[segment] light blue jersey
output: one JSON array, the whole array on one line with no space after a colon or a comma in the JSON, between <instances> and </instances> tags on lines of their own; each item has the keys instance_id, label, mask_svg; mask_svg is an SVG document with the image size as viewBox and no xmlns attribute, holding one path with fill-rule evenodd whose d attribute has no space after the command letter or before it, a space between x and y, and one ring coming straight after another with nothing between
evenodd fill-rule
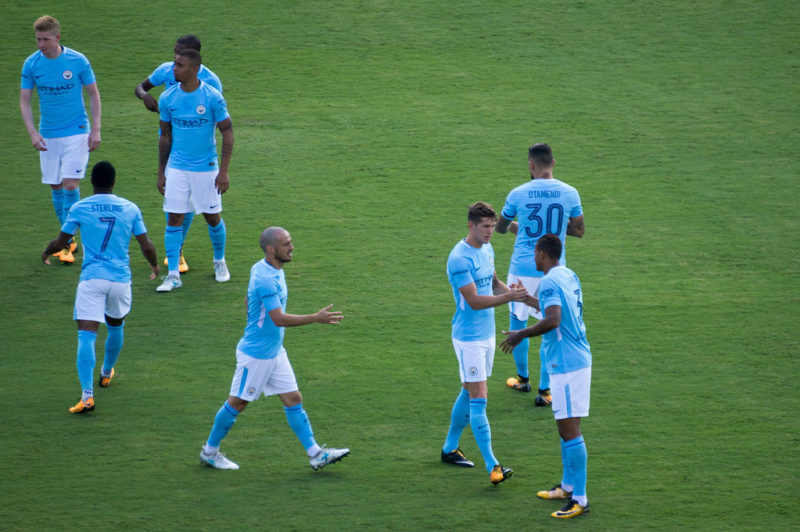
<instances>
[{"instance_id":1,"label":"light blue jersey","mask_svg":"<svg viewBox=\"0 0 800 532\"><path fill-rule=\"evenodd\" d=\"M237 346L237 350L251 357L261 359L270 359L276 357L281 347L284 337L285 327L277 327L270 317L269 312L280 307L285 314L288 292L283 269L276 269L264 259L252 265L247 294L247 322L244 333Z\"/></svg>"},{"instance_id":2,"label":"light blue jersey","mask_svg":"<svg viewBox=\"0 0 800 532\"><path fill-rule=\"evenodd\" d=\"M173 70L174 62L165 62L155 69L148 79L151 84L156 87L162 85L167 89L179 83L175 79ZM199 80L207 83L222 93L222 84L220 78L213 72L201 64L197 75Z\"/></svg>"},{"instance_id":3,"label":"light blue jersey","mask_svg":"<svg viewBox=\"0 0 800 532\"><path fill-rule=\"evenodd\" d=\"M510 191L503 208L502 215L507 220L517 219L519 227L508 272L516 276L541 277L542 273L536 270L534 258L534 249L538 238L547 233L555 233L564 243L569 219L579 216L583 213L579 195L575 188L555 179L534 179ZM564 245L560 259L560 265L566 265L565 250Z\"/></svg>"},{"instance_id":4,"label":"light blue jersey","mask_svg":"<svg viewBox=\"0 0 800 532\"><path fill-rule=\"evenodd\" d=\"M459 288L475 283L478 295L493 295L492 283L494 275L494 250L488 242L480 248L475 248L462 239L453 249L448 257L447 266L448 278L453 290L456 308L452 323L452 338L461 341L475 341L493 338L495 334L494 307L474 311L459 292Z\"/></svg>"},{"instance_id":5,"label":"light blue jersey","mask_svg":"<svg viewBox=\"0 0 800 532\"><path fill-rule=\"evenodd\" d=\"M172 146L167 166L175 169L199 172L218 170L216 148L215 129L218 123L229 118L225 101L221 93L206 83L201 81L197 89L188 93L183 90L180 84L176 84L162 93L159 99L160 120L172 123Z\"/></svg>"},{"instance_id":6,"label":"light blue jersey","mask_svg":"<svg viewBox=\"0 0 800 532\"><path fill-rule=\"evenodd\" d=\"M83 86L95 83L95 75L87 58L83 54L62 45L60 55L54 59L49 59L40 51L35 52L26 59L22 67L21 89L38 89L40 117L39 131L43 138L64 137L91 132L83 97Z\"/></svg>"},{"instance_id":7,"label":"light blue jersey","mask_svg":"<svg viewBox=\"0 0 800 532\"><path fill-rule=\"evenodd\" d=\"M580 281L575 273L565 266L555 266L545 275L539 286L539 299L543 315L548 306L561 306L561 319L560 326L542 335L541 351L544 356L548 374L552 374L572 372L592 365L592 358L583 320L583 301Z\"/></svg>"},{"instance_id":8,"label":"light blue jersey","mask_svg":"<svg viewBox=\"0 0 800 532\"><path fill-rule=\"evenodd\" d=\"M128 248L132 237L147 233L139 207L128 200L112 194L96 194L77 202L72 206L62 227L62 231L74 235L80 228L84 257L80 280L103 279L115 282L131 282Z\"/></svg>"}]
</instances>

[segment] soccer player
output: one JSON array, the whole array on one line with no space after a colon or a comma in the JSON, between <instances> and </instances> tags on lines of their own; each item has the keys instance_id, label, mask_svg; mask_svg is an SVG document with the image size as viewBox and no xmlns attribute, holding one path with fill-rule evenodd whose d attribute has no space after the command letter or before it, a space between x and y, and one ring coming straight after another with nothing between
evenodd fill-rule
<instances>
[{"instance_id":1,"label":"soccer player","mask_svg":"<svg viewBox=\"0 0 800 532\"><path fill-rule=\"evenodd\" d=\"M507 286L498 279L494 267L494 252L489 242L497 224L497 215L489 203L475 202L468 210L468 235L455 245L447 260L447 272L456 306L452 324L452 340L458 362L462 388L452 408L450 426L441 453L441 461L461 467L474 467L474 463L467 459L459 447L459 441L464 428L469 424L482 455L492 484L496 485L513 475L511 468L503 468L492 452L490 427L486 412L488 394L487 379L491 374L495 348L495 334L494 307L513 301L531 299L523 285Z\"/></svg>"},{"instance_id":2,"label":"soccer player","mask_svg":"<svg viewBox=\"0 0 800 532\"><path fill-rule=\"evenodd\" d=\"M80 201L71 208L59 234L42 253L42 260L48 265L50 253L64 247L80 228L82 238L84 259L76 295L74 314L78 329L77 370L82 389L81 400L68 411L78 414L94 411L95 405L93 394L93 373L96 361L95 345L100 321L107 324L104 359L98 385L107 389L114 375L114 367L123 345L124 319L131 309L131 275L128 251L130 240L134 235L151 267L150 280L155 280L159 272L155 247L148 237L140 210L135 204L112 193L115 182L115 169L111 163L102 160L92 168L91 179L95 194Z\"/></svg>"},{"instance_id":3,"label":"soccer player","mask_svg":"<svg viewBox=\"0 0 800 532\"><path fill-rule=\"evenodd\" d=\"M534 267L533 252L538 238L545 233L556 233L563 241L566 235L581 238L585 233L583 213L579 195L576 189L554 178L553 173L555 162L551 147L543 142L530 146L528 155L531 180L508 193L497 228L498 233L505 233L509 230L517 236L509 268L508 283L522 283L531 294L535 293L542 276ZM507 379L506 384L513 389L524 392L530 392L528 361L529 340L525 339L512 351L518 375ZM541 313L524 302L512 302L510 306L510 331L525 329L529 316L541 320ZM549 377L544 365L544 359L540 356L540 372L538 392L534 402L536 406L549 406L551 402ZM566 265L565 256L562 252L561 264Z\"/></svg>"},{"instance_id":4,"label":"soccer player","mask_svg":"<svg viewBox=\"0 0 800 532\"><path fill-rule=\"evenodd\" d=\"M236 350L237 365L232 382L229 396L217 413L210 434L199 455L201 463L219 469L239 469L238 465L221 453L219 449L221 441L231 429L237 417L250 402L264 396L278 395L284 406L284 411L289 425L307 452L311 467L316 470L340 460L349 454L350 450L320 447L315 440L309 420L302 403L302 399L293 370L283 346L285 328L317 323L337 325L344 317L340 311L330 311L332 304L313 314L299 315L285 313L288 295L283 266L292 260L293 244L290 234L281 227L269 227L262 232L259 243L266 256L252 266L247 293L247 323Z\"/></svg>"},{"instance_id":5,"label":"soccer player","mask_svg":"<svg viewBox=\"0 0 800 532\"><path fill-rule=\"evenodd\" d=\"M588 416L589 411L592 358L583 320L583 298L580 281L574 272L561 264L563 257L563 247L558 235L550 233L540 236L534 250L534 260L537 270L544 273L538 288L538 297L534 306L544 312L544 318L530 327L512 332L502 331L507 337L500 343L500 348L508 353L524 339L542 335L541 348L550 377L552 396L552 407L561 441L563 472L562 481L551 489L537 492L539 498L569 501L562 509L550 515L557 518L571 518L590 511L586 491L587 467L587 450L580 428L580 418Z\"/></svg>"},{"instance_id":6,"label":"soccer player","mask_svg":"<svg viewBox=\"0 0 800 532\"><path fill-rule=\"evenodd\" d=\"M207 222L213 249L215 278L217 282L227 282L230 276L225 260L226 227L220 215L222 208L221 196L229 187L228 169L234 142L232 123L223 97L220 92L197 78L202 56L194 49L184 49L176 54L173 67L174 76L179 83L164 91L159 98L160 123L158 189L164 196L164 210L168 215L165 237L165 253L167 257L169 273L156 291L168 292L182 286L179 270L179 258L183 237L182 224L186 213L192 211L202 213ZM216 148L215 128L219 128L222 135L221 157L218 164Z\"/></svg>"},{"instance_id":7,"label":"soccer player","mask_svg":"<svg viewBox=\"0 0 800 532\"><path fill-rule=\"evenodd\" d=\"M80 198L79 184L85 174L90 152L98 148L101 142L101 102L95 76L89 61L83 54L61 45L60 23L48 14L36 19L33 26L39 50L28 57L23 64L21 77L20 106L22 118L33 146L39 153L42 182L50 186L52 202L60 227L64 222L70 209ZM74 263L73 253L77 248L76 242L69 242L57 254L62 263ZM32 94L34 87L38 91L40 120L38 131L34 124L32 106ZM89 97L92 118L90 126L83 99L84 89Z\"/></svg>"},{"instance_id":8,"label":"soccer player","mask_svg":"<svg viewBox=\"0 0 800 532\"><path fill-rule=\"evenodd\" d=\"M159 112L158 104L155 98L147 92L155 87L164 85L165 89L177 84L173 71L174 61L163 63L158 67L136 87L134 94L143 101L145 108L153 112ZM195 35L189 34L178 38L174 47L174 55L184 49L191 49L201 52L201 40ZM198 71L198 79L207 83L222 93L222 85L218 76L202 64ZM194 212L186 212L182 225L182 244L185 239L194 216ZM179 273L186 273L189 268L181 249L179 260ZM169 264L165 256L164 265ZM165 213L167 220L169 215Z\"/></svg>"}]
</instances>

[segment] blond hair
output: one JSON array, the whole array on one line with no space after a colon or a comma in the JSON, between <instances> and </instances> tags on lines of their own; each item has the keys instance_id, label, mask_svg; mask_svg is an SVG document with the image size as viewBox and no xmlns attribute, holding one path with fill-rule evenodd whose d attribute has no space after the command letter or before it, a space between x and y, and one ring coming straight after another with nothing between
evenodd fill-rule
<instances>
[{"instance_id":1,"label":"blond hair","mask_svg":"<svg viewBox=\"0 0 800 532\"><path fill-rule=\"evenodd\" d=\"M48 32L54 35L60 34L60 24L58 20L53 17L48 15L45 15L38 18L35 22L33 26L34 30L38 32Z\"/></svg>"}]
</instances>

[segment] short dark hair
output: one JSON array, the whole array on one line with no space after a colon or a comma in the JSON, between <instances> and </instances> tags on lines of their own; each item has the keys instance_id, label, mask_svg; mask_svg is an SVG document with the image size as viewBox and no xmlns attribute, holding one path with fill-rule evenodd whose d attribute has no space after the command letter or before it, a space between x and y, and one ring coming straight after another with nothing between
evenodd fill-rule
<instances>
[{"instance_id":1,"label":"short dark hair","mask_svg":"<svg viewBox=\"0 0 800 532\"><path fill-rule=\"evenodd\" d=\"M178 38L176 41L176 46L180 45L181 48L186 49L192 49L198 52L202 51L201 50L201 41L196 35L192 34L188 34Z\"/></svg>"},{"instance_id":2,"label":"short dark hair","mask_svg":"<svg viewBox=\"0 0 800 532\"><path fill-rule=\"evenodd\" d=\"M91 176L91 182L94 187L102 189L110 189L114 186L116 173L115 168L109 161L102 161L97 163L96 163L92 169Z\"/></svg>"},{"instance_id":3,"label":"short dark hair","mask_svg":"<svg viewBox=\"0 0 800 532\"><path fill-rule=\"evenodd\" d=\"M201 54L197 51L191 48L187 48L179 51L176 55L187 58L192 65L199 65L202 63L202 59Z\"/></svg>"},{"instance_id":4,"label":"short dark hair","mask_svg":"<svg viewBox=\"0 0 800 532\"><path fill-rule=\"evenodd\" d=\"M554 160L551 147L545 143L536 143L529 148L528 157L534 164L548 167L552 165Z\"/></svg>"},{"instance_id":5,"label":"short dark hair","mask_svg":"<svg viewBox=\"0 0 800 532\"><path fill-rule=\"evenodd\" d=\"M563 245L558 236L552 233L548 233L543 235L537 240L536 247L542 251L548 256L558 261L561 257Z\"/></svg>"},{"instance_id":6,"label":"short dark hair","mask_svg":"<svg viewBox=\"0 0 800 532\"><path fill-rule=\"evenodd\" d=\"M468 212L468 221L475 223L479 223L484 218L490 218L495 220L497 219L497 215L493 208L490 204L480 201L478 201L470 206Z\"/></svg>"}]
</instances>

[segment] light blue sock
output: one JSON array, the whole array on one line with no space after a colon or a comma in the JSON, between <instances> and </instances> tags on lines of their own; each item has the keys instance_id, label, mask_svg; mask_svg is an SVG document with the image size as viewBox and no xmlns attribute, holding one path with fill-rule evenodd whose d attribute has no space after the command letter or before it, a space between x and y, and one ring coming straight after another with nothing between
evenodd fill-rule
<instances>
[{"instance_id":1,"label":"light blue sock","mask_svg":"<svg viewBox=\"0 0 800 532\"><path fill-rule=\"evenodd\" d=\"M470 403L468 391L462 387L461 391L454 403L451 414L451 422L443 448L444 453L451 452L459 447L459 441L465 427L469 425L470 421Z\"/></svg>"},{"instance_id":2,"label":"light blue sock","mask_svg":"<svg viewBox=\"0 0 800 532\"><path fill-rule=\"evenodd\" d=\"M220 446L220 442L225 438L235 422L239 412L229 405L227 400L218 411L215 417L214 423L207 441L207 446L217 448Z\"/></svg>"},{"instance_id":3,"label":"light blue sock","mask_svg":"<svg viewBox=\"0 0 800 532\"><path fill-rule=\"evenodd\" d=\"M182 237L182 231L180 226L176 227L168 225L165 230L165 236L164 240L165 246L165 252L168 262L168 269L170 274L179 275L179 259Z\"/></svg>"},{"instance_id":4,"label":"light blue sock","mask_svg":"<svg viewBox=\"0 0 800 532\"><path fill-rule=\"evenodd\" d=\"M212 243L214 260L221 260L225 258L226 232L226 228L224 220L220 219L220 223L213 227L210 224L208 227L209 235Z\"/></svg>"},{"instance_id":5,"label":"light blue sock","mask_svg":"<svg viewBox=\"0 0 800 532\"><path fill-rule=\"evenodd\" d=\"M488 419L486 413L487 399L480 398L470 399L470 424L473 435L484 459L487 472L491 472L492 468L499 463L493 453L491 443L491 431Z\"/></svg>"},{"instance_id":6,"label":"light blue sock","mask_svg":"<svg viewBox=\"0 0 800 532\"><path fill-rule=\"evenodd\" d=\"M566 491L572 491L573 485L573 480L570 478L567 460L567 454L564 440L560 439L561 454L562 462L562 477L561 484L562 488Z\"/></svg>"},{"instance_id":7,"label":"light blue sock","mask_svg":"<svg viewBox=\"0 0 800 532\"><path fill-rule=\"evenodd\" d=\"M104 360L102 368L103 374L108 375L113 368L122 349L124 341L124 322L118 326L112 326L107 324L107 328L108 332L104 348Z\"/></svg>"},{"instance_id":8,"label":"light blue sock","mask_svg":"<svg viewBox=\"0 0 800 532\"><path fill-rule=\"evenodd\" d=\"M59 222L59 226L63 225L64 220L63 211L63 189L51 189L51 195L53 207Z\"/></svg>"},{"instance_id":9,"label":"light blue sock","mask_svg":"<svg viewBox=\"0 0 800 532\"><path fill-rule=\"evenodd\" d=\"M303 446L306 451L317 444L313 437L313 431L307 415L301 403L290 407L284 407L285 414L289 425Z\"/></svg>"},{"instance_id":10,"label":"light blue sock","mask_svg":"<svg viewBox=\"0 0 800 532\"><path fill-rule=\"evenodd\" d=\"M63 201L62 212L63 220L66 220L71 206L80 200L80 188L73 189L75 190L70 190L62 189L63 197Z\"/></svg>"},{"instance_id":11,"label":"light blue sock","mask_svg":"<svg viewBox=\"0 0 800 532\"><path fill-rule=\"evenodd\" d=\"M529 339L525 338L514 348L512 352L515 364L517 368L517 372L520 377L527 378L529 377L528 359ZM510 316L510 330L515 331L523 329L527 327L527 321L518 320L512 313Z\"/></svg>"},{"instance_id":12,"label":"light blue sock","mask_svg":"<svg viewBox=\"0 0 800 532\"><path fill-rule=\"evenodd\" d=\"M546 362L545 357L543 351L540 350L540 369L539 390L546 390L550 388L550 376L547 370Z\"/></svg>"},{"instance_id":13,"label":"light blue sock","mask_svg":"<svg viewBox=\"0 0 800 532\"><path fill-rule=\"evenodd\" d=\"M78 330L78 341L76 365L79 379L84 393L93 391L93 373L96 361L95 348L97 333L92 331L82 330Z\"/></svg>"},{"instance_id":14,"label":"light blue sock","mask_svg":"<svg viewBox=\"0 0 800 532\"><path fill-rule=\"evenodd\" d=\"M185 213L182 225L181 224L182 234L182 246L185 240L194 217L194 212Z\"/></svg>"},{"instance_id":15,"label":"light blue sock","mask_svg":"<svg viewBox=\"0 0 800 532\"><path fill-rule=\"evenodd\" d=\"M586 497L587 466L588 458L585 442L582 435L571 440L564 442L567 464L569 471L569 476L572 480L573 488L573 496Z\"/></svg>"}]
</instances>

